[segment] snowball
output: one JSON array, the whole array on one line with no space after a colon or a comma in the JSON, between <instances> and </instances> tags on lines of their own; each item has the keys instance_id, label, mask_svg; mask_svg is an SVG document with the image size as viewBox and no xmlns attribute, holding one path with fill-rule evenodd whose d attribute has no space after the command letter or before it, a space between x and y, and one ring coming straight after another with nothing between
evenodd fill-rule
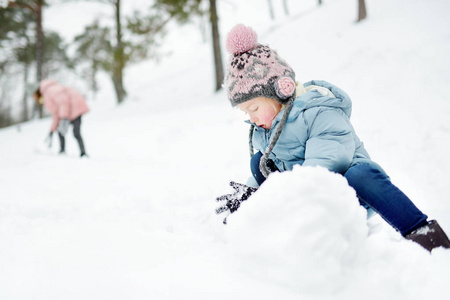
<instances>
[{"instance_id":1,"label":"snowball","mask_svg":"<svg viewBox=\"0 0 450 300\"><path fill-rule=\"evenodd\" d=\"M297 166L291 172L273 173L252 197L242 204L239 210L228 218L227 235L230 246L239 258L238 264L245 272L304 291L309 288L313 291L319 289L325 292L337 289L341 283L336 279L352 262L368 235L367 216L365 209L360 206L354 190L348 184L344 177L320 167L303 167Z\"/></svg>"}]
</instances>

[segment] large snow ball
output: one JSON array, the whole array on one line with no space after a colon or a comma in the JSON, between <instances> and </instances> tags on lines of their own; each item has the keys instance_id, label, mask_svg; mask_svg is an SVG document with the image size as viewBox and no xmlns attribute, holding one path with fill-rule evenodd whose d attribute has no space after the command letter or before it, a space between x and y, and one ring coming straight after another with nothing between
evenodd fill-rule
<instances>
[{"instance_id":1,"label":"large snow ball","mask_svg":"<svg viewBox=\"0 0 450 300\"><path fill-rule=\"evenodd\" d=\"M345 279L343 275L365 242L368 232L366 211L359 203L355 192L348 184L344 177L320 167L298 167L289 172L271 174L264 184L247 201L243 202L238 211L229 216L226 232L230 247L237 257L236 261L245 272L249 272L253 276L264 277L269 280L278 282L303 291L309 288L317 293L317 288L327 292L337 289Z\"/></svg>"}]
</instances>

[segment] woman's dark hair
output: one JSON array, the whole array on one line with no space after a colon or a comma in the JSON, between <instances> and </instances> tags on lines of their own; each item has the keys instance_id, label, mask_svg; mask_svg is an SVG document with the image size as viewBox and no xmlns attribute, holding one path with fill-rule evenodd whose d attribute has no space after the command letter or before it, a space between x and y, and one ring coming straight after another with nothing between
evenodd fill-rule
<instances>
[{"instance_id":1,"label":"woman's dark hair","mask_svg":"<svg viewBox=\"0 0 450 300\"><path fill-rule=\"evenodd\" d=\"M40 88L36 88L38 89L34 92L34 93L39 99L42 95L40 91Z\"/></svg>"}]
</instances>

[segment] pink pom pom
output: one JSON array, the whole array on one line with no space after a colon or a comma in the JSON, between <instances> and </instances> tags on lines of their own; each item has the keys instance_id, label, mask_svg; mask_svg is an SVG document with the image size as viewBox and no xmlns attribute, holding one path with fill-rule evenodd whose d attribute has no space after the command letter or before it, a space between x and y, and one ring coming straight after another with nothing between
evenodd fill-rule
<instances>
[{"instance_id":1,"label":"pink pom pom","mask_svg":"<svg viewBox=\"0 0 450 300\"><path fill-rule=\"evenodd\" d=\"M257 44L257 35L255 31L250 27L248 27L242 24L238 24L229 32L227 37L226 44L226 48L228 52L232 54L245 52L254 48Z\"/></svg>"},{"instance_id":2,"label":"pink pom pom","mask_svg":"<svg viewBox=\"0 0 450 300\"><path fill-rule=\"evenodd\" d=\"M275 89L277 96L281 98L283 100L288 98L292 96L295 92L296 87L295 83L293 79L289 77L280 77L275 83Z\"/></svg>"}]
</instances>

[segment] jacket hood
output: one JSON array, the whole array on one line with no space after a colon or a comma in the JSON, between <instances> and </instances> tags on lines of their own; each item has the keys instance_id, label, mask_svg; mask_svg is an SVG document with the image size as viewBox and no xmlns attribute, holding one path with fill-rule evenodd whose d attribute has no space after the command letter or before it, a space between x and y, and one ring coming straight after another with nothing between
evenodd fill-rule
<instances>
[{"instance_id":1,"label":"jacket hood","mask_svg":"<svg viewBox=\"0 0 450 300\"><path fill-rule=\"evenodd\" d=\"M44 79L46 80L42 80L40 84L40 90L41 94L45 93L46 90L51 86L55 85L59 85L59 83L57 81L49 79Z\"/></svg>"},{"instance_id":2,"label":"jacket hood","mask_svg":"<svg viewBox=\"0 0 450 300\"><path fill-rule=\"evenodd\" d=\"M352 103L350 98L347 93L338 87L332 84L325 81L319 80L312 80L304 84L305 88L309 86L316 86L323 87L329 90L332 93L320 91L316 89L312 89L309 91L298 96L295 100L291 111L287 120L287 122L293 119L297 118L298 114L303 111L310 108L320 106L337 108L341 109L350 119L352 108ZM276 120L282 117L281 116L277 116Z\"/></svg>"}]
</instances>

